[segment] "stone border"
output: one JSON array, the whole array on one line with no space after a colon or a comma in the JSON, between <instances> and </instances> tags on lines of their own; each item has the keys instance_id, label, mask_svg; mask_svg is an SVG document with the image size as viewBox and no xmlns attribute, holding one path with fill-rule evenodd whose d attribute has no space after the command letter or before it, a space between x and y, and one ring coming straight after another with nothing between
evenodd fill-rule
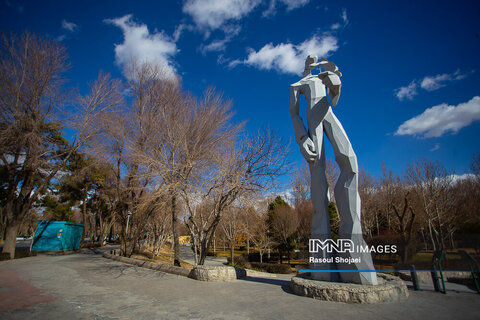
<instances>
[{"instance_id":1,"label":"stone border","mask_svg":"<svg viewBox=\"0 0 480 320\"><path fill-rule=\"evenodd\" d=\"M277 278L277 274L253 270L252 269L242 268L245 272L247 277L251 277L268 278ZM284 274L287 276L288 276L288 274Z\"/></svg>"},{"instance_id":2,"label":"stone border","mask_svg":"<svg viewBox=\"0 0 480 320\"><path fill-rule=\"evenodd\" d=\"M397 277L381 273L377 273L379 285L363 285L348 283L338 283L314 280L311 280L309 274L292 277L290 287L295 294L321 300L351 303L368 303L393 302L402 301L408 297L408 290L404 282Z\"/></svg>"},{"instance_id":3,"label":"stone border","mask_svg":"<svg viewBox=\"0 0 480 320\"><path fill-rule=\"evenodd\" d=\"M160 264L150 262L136 259L119 256L107 253L104 253L102 257L106 258L126 263L155 270L182 276L188 277L190 273L190 270L185 268L179 267Z\"/></svg>"},{"instance_id":4,"label":"stone border","mask_svg":"<svg viewBox=\"0 0 480 320\"><path fill-rule=\"evenodd\" d=\"M276 277L276 275L240 268L228 266L195 266L192 270L180 267L159 264L137 259L120 256L115 254L104 253L102 257L150 269L178 275L201 281L220 282L231 282L246 276L253 277ZM118 252L117 250L113 250L114 253Z\"/></svg>"},{"instance_id":5,"label":"stone border","mask_svg":"<svg viewBox=\"0 0 480 320\"><path fill-rule=\"evenodd\" d=\"M471 272L462 272L442 271L445 281L452 282L462 283L466 283L473 282L473 280ZM430 272L417 272L417 277L420 283L432 283L432 280ZM410 272L397 272L395 275L400 277L403 280L408 281L412 281ZM438 274L440 272L437 270Z\"/></svg>"}]
</instances>

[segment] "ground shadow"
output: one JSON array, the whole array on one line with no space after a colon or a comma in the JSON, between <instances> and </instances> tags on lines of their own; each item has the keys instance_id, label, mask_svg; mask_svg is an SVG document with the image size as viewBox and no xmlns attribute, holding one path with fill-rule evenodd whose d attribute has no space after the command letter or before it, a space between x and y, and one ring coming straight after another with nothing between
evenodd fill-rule
<instances>
[{"instance_id":1,"label":"ground shadow","mask_svg":"<svg viewBox=\"0 0 480 320\"><path fill-rule=\"evenodd\" d=\"M120 264L114 263L115 261L110 260L105 262L107 264L93 266L88 268L91 272L102 274L116 279L120 278L124 276L134 276L140 278L161 278L165 277L166 273L161 271L155 270L150 269L134 265L123 263Z\"/></svg>"},{"instance_id":2,"label":"ground shadow","mask_svg":"<svg viewBox=\"0 0 480 320\"><path fill-rule=\"evenodd\" d=\"M279 279L271 278L266 278L258 277L246 276L239 279L237 280L268 284L278 286L285 292L290 294L294 294L293 293L290 289L290 281L288 280Z\"/></svg>"}]
</instances>

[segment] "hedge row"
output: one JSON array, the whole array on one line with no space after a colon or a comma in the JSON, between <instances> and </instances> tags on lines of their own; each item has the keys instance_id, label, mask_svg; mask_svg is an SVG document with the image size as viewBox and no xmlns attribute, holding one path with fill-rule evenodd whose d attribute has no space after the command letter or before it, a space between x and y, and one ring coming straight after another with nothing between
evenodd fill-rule
<instances>
[{"instance_id":1,"label":"hedge row","mask_svg":"<svg viewBox=\"0 0 480 320\"><path fill-rule=\"evenodd\" d=\"M234 262L236 266L243 268L252 269L257 269L261 271L272 273L283 274L288 274L292 272L290 265L286 264L263 263L257 262L248 262L246 255L242 255L234 258ZM231 259L230 257L226 259L228 263L231 264Z\"/></svg>"}]
</instances>

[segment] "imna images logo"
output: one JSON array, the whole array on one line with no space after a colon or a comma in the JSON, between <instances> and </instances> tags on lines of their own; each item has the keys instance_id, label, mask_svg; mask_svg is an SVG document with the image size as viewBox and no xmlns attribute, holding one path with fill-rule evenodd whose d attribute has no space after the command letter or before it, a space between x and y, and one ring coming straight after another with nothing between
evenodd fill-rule
<instances>
[{"instance_id":1,"label":"imna images logo","mask_svg":"<svg viewBox=\"0 0 480 320\"><path fill-rule=\"evenodd\" d=\"M317 253L320 251L325 251L328 253L334 253L332 252L341 253L383 253L387 254L391 253L393 254L397 252L397 245L381 245L373 246L375 245L368 246L367 244L363 245L355 244L353 240L349 239L339 239L335 241L332 239L327 239L323 240L319 239L309 239L309 253Z\"/></svg>"}]
</instances>

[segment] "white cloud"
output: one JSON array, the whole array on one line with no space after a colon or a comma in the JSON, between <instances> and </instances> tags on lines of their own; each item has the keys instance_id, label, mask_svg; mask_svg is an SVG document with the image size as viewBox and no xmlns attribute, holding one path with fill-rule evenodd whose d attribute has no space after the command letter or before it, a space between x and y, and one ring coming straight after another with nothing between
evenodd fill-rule
<instances>
[{"instance_id":1,"label":"white cloud","mask_svg":"<svg viewBox=\"0 0 480 320\"><path fill-rule=\"evenodd\" d=\"M222 28L226 24L229 22L238 20L249 14L254 8L260 4L261 0L187 0L183 6L183 12L190 15L194 21L198 29L203 32L208 37L211 31Z\"/></svg>"},{"instance_id":2,"label":"white cloud","mask_svg":"<svg viewBox=\"0 0 480 320\"><path fill-rule=\"evenodd\" d=\"M217 30L221 30L225 35L223 39L216 39L207 44L201 45L199 49L204 54L211 51L224 51L228 43L240 32L241 28L239 21L249 15L265 1L259 0L186 0L181 10L192 18L195 26L187 26L182 24L177 27L174 34L175 41L178 40L182 32L186 29L191 30L195 29L203 33L206 39L209 38L213 31ZM263 16L271 16L275 14L278 4L284 5L287 12L304 6L312 0L270 0L267 11L263 12Z\"/></svg>"},{"instance_id":3,"label":"white cloud","mask_svg":"<svg viewBox=\"0 0 480 320\"><path fill-rule=\"evenodd\" d=\"M310 54L315 54L321 57L327 56L338 49L338 42L336 38L330 35L326 35L320 36L315 35L297 45L289 43L282 43L274 46L271 42L257 51L250 49L248 56L244 61L235 60L230 63L230 66L233 67L241 63L263 70L270 70L274 69L280 73L301 74L303 71L305 58Z\"/></svg>"},{"instance_id":4,"label":"white cloud","mask_svg":"<svg viewBox=\"0 0 480 320\"><path fill-rule=\"evenodd\" d=\"M344 25L347 25L349 22L346 9L344 8L342 11L342 15L341 15Z\"/></svg>"},{"instance_id":5,"label":"white cloud","mask_svg":"<svg viewBox=\"0 0 480 320\"><path fill-rule=\"evenodd\" d=\"M231 39L227 37L227 38L212 41L210 44L206 45L201 45L200 50L203 54L206 54L208 52L223 51L226 49L226 45L230 40Z\"/></svg>"},{"instance_id":6,"label":"white cloud","mask_svg":"<svg viewBox=\"0 0 480 320\"><path fill-rule=\"evenodd\" d=\"M293 10L304 6L310 2L310 0L280 0L280 2L284 3L287 7L287 11Z\"/></svg>"},{"instance_id":7,"label":"white cloud","mask_svg":"<svg viewBox=\"0 0 480 320\"><path fill-rule=\"evenodd\" d=\"M62 34L55 38L57 42L58 41L61 42L66 39L66 35L64 34Z\"/></svg>"},{"instance_id":8,"label":"white cloud","mask_svg":"<svg viewBox=\"0 0 480 320\"><path fill-rule=\"evenodd\" d=\"M453 184L455 184L464 180L470 179L474 179L477 178L475 174L472 174L466 173L461 175L454 174L450 174L452 175L446 176L448 177L446 178L451 180Z\"/></svg>"},{"instance_id":9,"label":"white cloud","mask_svg":"<svg viewBox=\"0 0 480 320\"><path fill-rule=\"evenodd\" d=\"M436 143L434 147L429 150L432 152L440 149L440 144L438 143Z\"/></svg>"},{"instance_id":10,"label":"white cloud","mask_svg":"<svg viewBox=\"0 0 480 320\"><path fill-rule=\"evenodd\" d=\"M418 94L417 89L418 86L425 90L430 91L434 91L446 86L448 82L458 81L464 79L468 76L468 73L462 73L458 70L451 74L444 73L433 76L428 76L424 77L421 81L417 80L413 80L408 86L395 89L395 93L398 99L401 100L407 99L412 100L414 96Z\"/></svg>"},{"instance_id":11,"label":"white cloud","mask_svg":"<svg viewBox=\"0 0 480 320\"><path fill-rule=\"evenodd\" d=\"M424 89L428 91L433 91L445 86L447 82L450 82L464 79L467 75L465 74L461 74L459 69L455 73L451 74L439 74L435 76L427 76L421 81L420 86Z\"/></svg>"},{"instance_id":12,"label":"white cloud","mask_svg":"<svg viewBox=\"0 0 480 320\"><path fill-rule=\"evenodd\" d=\"M184 30L188 30L191 31L195 28L193 26L185 24L181 24L176 27L174 32L173 34L173 38L174 42L177 42L180 38Z\"/></svg>"},{"instance_id":13,"label":"white cloud","mask_svg":"<svg viewBox=\"0 0 480 320\"><path fill-rule=\"evenodd\" d=\"M347 16L347 12L346 9L342 9L342 13L340 16L341 20L342 18L342 23L333 23L330 27L331 30L334 31L335 31L341 28L345 28L348 25L349 21Z\"/></svg>"},{"instance_id":14,"label":"white cloud","mask_svg":"<svg viewBox=\"0 0 480 320\"><path fill-rule=\"evenodd\" d=\"M206 45L202 44L200 47L200 51L205 55L207 52L220 51L224 51L226 48L226 44L230 42L240 31L241 30L240 26L236 25L232 25L228 26L225 26L225 37L222 39L217 39L213 40L210 44Z\"/></svg>"},{"instance_id":15,"label":"white cloud","mask_svg":"<svg viewBox=\"0 0 480 320\"><path fill-rule=\"evenodd\" d=\"M290 11L296 9L297 9L306 5L311 1L309 0L270 0L270 2L267 10L264 11L262 15L265 17L270 17L275 15L277 10L278 3L281 3L286 6L286 11Z\"/></svg>"},{"instance_id":16,"label":"white cloud","mask_svg":"<svg viewBox=\"0 0 480 320\"><path fill-rule=\"evenodd\" d=\"M169 79L174 79L176 76L176 71L174 67L172 58L178 51L174 40L169 37L162 32L150 33L146 25L137 23L132 20L132 15L126 15L122 17L114 19L106 19L105 22L112 24L122 29L124 36L124 42L120 44L115 44L115 60L116 64L125 69L131 61L133 59L143 62L155 63L159 65L164 72L164 76Z\"/></svg>"},{"instance_id":17,"label":"white cloud","mask_svg":"<svg viewBox=\"0 0 480 320\"><path fill-rule=\"evenodd\" d=\"M341 25L340 23L335 23L331 25L330 29L332 30L336 30L340 29Z\"/></svg>"},{"instance_id":18,"label":"white cloud","mask_svg":"<svg viewBox=\"0 0 480 320\"><path fill-rule=\"evenodd\" d=\"M77 30L78 29L78 25L72 22L69 22L64 19L63 21L62 19L62 28L70 32L73 32Z\"/></svg>"},{"instance_id":19,"label":"white cloud","mask_svg":"<svg viewBox=\"0 0 480 320\"><path fill-rule=\"evenodd\" d=\"M444 82L450 79L448 74L440 74L433 77L429 77L429 76L425 77L421 82L420 86L424 89L428 91L431 91L436 90L446 85L442 82Z\"/></svg>"},{"instance_id":20,"label":"white cloud","mask_svg":"<svg viewBox=\"0 0 480 320\"><path fill-rule=\"evenodd\" d=\"M276 0L270 0L270 2L267 10L264 11L262 15L264 16L262 17L270 17L275 15L276 13L276 4L277 4Z\"/></svg>"},{"instance_id":21,"label":"white cloud","mask_svg":"<svg viewBox=\"0 0 480 320\"><path fill-rule=\"evenodd\" d=\"M442 104L426 109L423 113L412 118L400 125L395 134L396 135L421 135L426 138L431 137L439 137L448 132L457 133L460 129L469 125L475 121L480 119L480 96L475 96L470 101L453 106L452 105Z\"/></svg>"},{"instance_id":22,"label":"white cloud","mask_svg":"<svg viewBox=\"0 0 480 320\"><path fill-rule=\"evenodd\" d=\"M395 93L398 99L401 101L405 99L412 100L414 96L418 94L417 91L417 85L415 81L412 81L409 85L404 87L400 87L400 88L395 90Z\"/></svg>"}]
</instances>

